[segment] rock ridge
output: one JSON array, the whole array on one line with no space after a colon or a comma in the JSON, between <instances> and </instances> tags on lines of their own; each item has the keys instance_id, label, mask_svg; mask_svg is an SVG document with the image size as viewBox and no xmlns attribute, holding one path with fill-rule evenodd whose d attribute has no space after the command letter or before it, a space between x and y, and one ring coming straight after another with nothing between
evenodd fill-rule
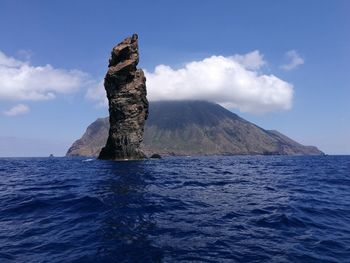
<instances>
[{"instance_id":1,"label":"rock ridge","mask_svg":"<svg viewBox=\"0 0 350 263\"><path fill-rule=\"evenodd\" d=\"M108 69L104 81L104 86L106 91L109 104L109 122L110 126L106 145L102 149L98 157L100 159L114 160L137 159L142 159L146 157L140 147L143 137L144 128L145 122L148 116L148 102L146 97L147 93L146 88L146 78L142 69L136 69L139 61L138 42L138 37L136 33L125 39L112 49L111 56L109 60Z\"/></svg>"},{"instance_id":2,"label":"rock ridge","mask_svg":"<svg viewBox=\"0 0 350 263\"><path fill-rule=\"evenodd\" d=\"M146 122L144 136L144 140L140 148L149 156L156 153L162 156L175 155L261 155L322 155L323 153L315 147L311 146L304 146L282 134L276 131L266 130L242 118L230 111L216 104L202 101L163 101L159 102L150 102L149 107L149 116ZM81 139L77 140L67 152L67 156L97 156L103 146L106 142L108 136L109 124L108 118L101 118L90 125Z\"/></svg>"}]
</instances>

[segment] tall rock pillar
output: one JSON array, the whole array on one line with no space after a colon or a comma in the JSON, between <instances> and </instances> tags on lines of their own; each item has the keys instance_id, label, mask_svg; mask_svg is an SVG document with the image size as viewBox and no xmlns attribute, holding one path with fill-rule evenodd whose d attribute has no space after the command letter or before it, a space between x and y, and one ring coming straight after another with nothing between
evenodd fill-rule
<instances>
[{"instance_id":1,"label":"tall rock pillar","mask_svg":"<svg viewBox=\"0 0 350 263\"><path fill-rule=\"evenodd\" d=\"M109 135L105 146L101 151L98 158L110 160L141 159L145 158L144 154L140 149L140 144L143 139L144 125L148 115L148 102L146 96L146 80L144 73L141 69L137 69L137 65L139 61L138 44L138 37L136 33L127 38L113 48L109 62L108 71L104 80L104 85L109 103L109 120L110 124Z\"/></svg>"}]
</instances>

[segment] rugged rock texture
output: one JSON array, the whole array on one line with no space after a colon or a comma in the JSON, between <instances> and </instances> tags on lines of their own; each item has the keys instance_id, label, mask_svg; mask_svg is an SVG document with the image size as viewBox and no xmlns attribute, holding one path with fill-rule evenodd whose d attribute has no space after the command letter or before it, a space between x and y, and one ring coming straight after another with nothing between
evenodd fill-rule
<instances>
[{"instance_id":1,"label":"rugged rock texture","mask_svg":"<svg viewBox=\"0 0 350 263\"><path fill-rule=\"evenodd\" d=\"M146 79L142 70L136 68L139 61L138 46L138 37L135 33L132 37L127 38L113 48L109 62L109 68L104 81L104 85L109 103L109 121L110 125L108 138L105 146L101 151L98 158L103 159L115 160L124 159L140 159L145 158L145 154L140 149L140 144L143 139L144 125L148 115L148 102L146 96Z\"/></svg>"},{"instance_id":2,"label":"rugged rock texture","mask_svg":"<svg viewBox=\"0 0 350 263\"><path fill-rule=\"evenodd\" d=\"M276 131L271 131L265 130L241 118L235 114L216 104L202 101L170 101L166 102L154 102L150 103L150 114L145 126L144 143L142 147L145 153L150 156L154 153L164 155L231 155L235 154L294 155L319 155L323 153L313 146L304 146L296 142ZM108 134L108 118L103 119L99 119L89 126L83 137L74 143L67 153L68 156L96 156L107 138Z\"/></svg>"}]
</instances>

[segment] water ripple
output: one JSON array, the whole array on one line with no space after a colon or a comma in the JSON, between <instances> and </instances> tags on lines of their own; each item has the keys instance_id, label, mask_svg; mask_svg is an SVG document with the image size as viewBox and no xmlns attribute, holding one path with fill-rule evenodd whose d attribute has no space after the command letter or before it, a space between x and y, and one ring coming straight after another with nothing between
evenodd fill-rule
<instances>
[{"instance_id":1,"label":"water ripple","mask_svg":"<svg viewBox=\"0 0 350 263\"><path fill-rule=\"evenodd\" d=\"M79 158L0 158L0 262L350 262L350 156L295 157L277 156L235 156L231 157L213 157L169 158L139 162L113 162Z\"/></svg>"}]
</instances>

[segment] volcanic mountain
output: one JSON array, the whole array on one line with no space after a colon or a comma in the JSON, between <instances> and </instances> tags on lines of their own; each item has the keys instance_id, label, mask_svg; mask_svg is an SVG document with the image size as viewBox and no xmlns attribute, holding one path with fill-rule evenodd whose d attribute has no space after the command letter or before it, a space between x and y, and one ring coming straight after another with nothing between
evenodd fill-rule
<instances>
[{"instance_id":1,"label":"volcanic mountain","mask_svg":"<svg viewBox=\"0 0 350 263\"><path fill-rule=\"evenodd\" d=\"M143 151L150 156L153 153L164 155L245 155L251 154L255 155L259 154L268 155L319 155L324 154L314 146L303 146L277 131L265 130L239 116L217 104L204 101L162 101L160 102L151 102L149 106L149 117L146 122L144 136L144 142L142 146ZM108 136L109 124L108 118L101 118L89 125L82 138L74 142L68 151L66 156L98 156L101 149L105 144Z\"/></svg>"}]
</instances>

